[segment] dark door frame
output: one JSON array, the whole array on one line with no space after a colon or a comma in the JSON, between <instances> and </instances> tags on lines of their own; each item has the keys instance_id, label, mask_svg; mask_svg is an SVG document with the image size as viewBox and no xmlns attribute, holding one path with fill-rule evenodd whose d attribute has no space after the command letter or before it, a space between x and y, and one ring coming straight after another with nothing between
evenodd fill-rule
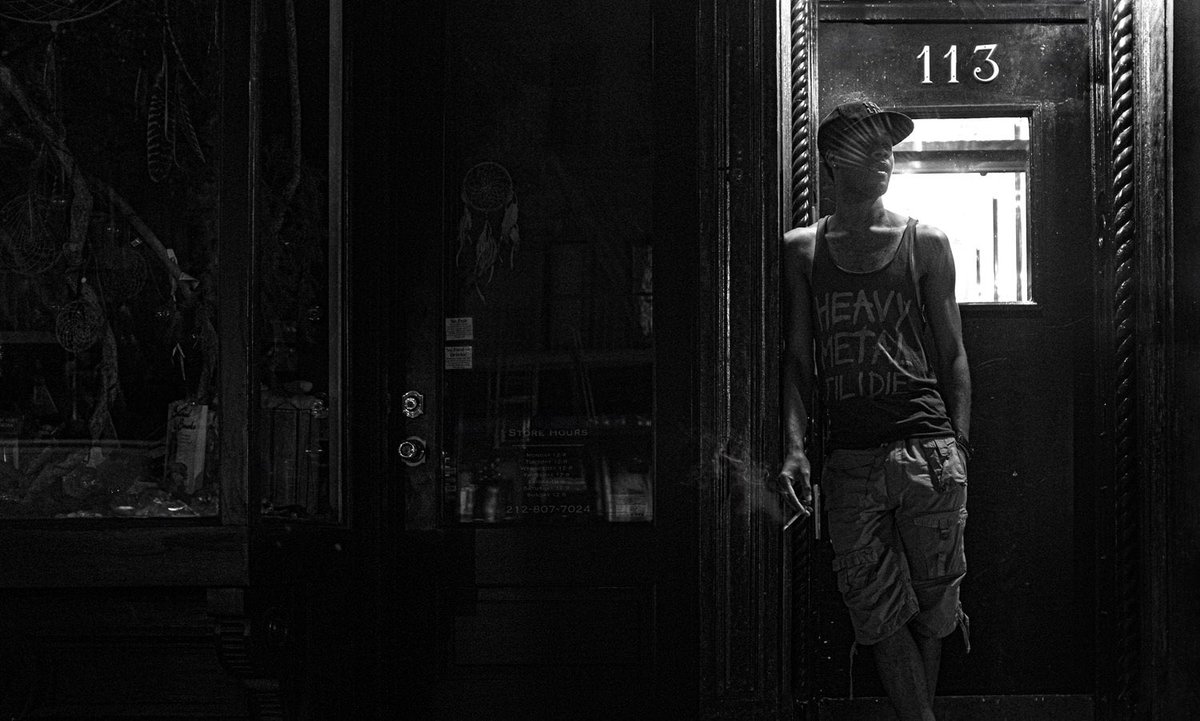
<instances>
[{"instance_id":1,"label":"dark door frame","mask_svg":"<svg viewBox=\"0 0 1200 721\"><path fill-rule=\"evenodd\" d=\"M698 374L692 381L697 404L691 431L696 438L698 548L700 575L699 651L701 718L791 719L793 714L790 636L792 589L789 585L787 537L782 531L782 506L766 482L779 463L779 274L779 243L789 218L791 164L781 160L790 153L789 139L777 131L791 122L783 77L790 51L777 29L786 18L786 6L773 0L732 0L728 2L691 2L698 45L696 52L701 151L699 161L700 211L694 222L700 264L695 344Z\"/></svg>"}]
</instances>

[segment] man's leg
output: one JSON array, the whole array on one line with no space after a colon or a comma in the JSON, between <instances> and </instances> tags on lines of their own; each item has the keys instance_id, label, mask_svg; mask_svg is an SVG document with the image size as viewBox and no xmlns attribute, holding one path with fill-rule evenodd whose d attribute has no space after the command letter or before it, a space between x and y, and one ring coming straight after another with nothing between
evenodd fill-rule
<instances>
[{"instance_id":1,"label":"man's leg","mask_svg":"<svg viewBox=\"0 0 1200 721\"><path fill-rule=\"evenodd\" d=\"M927 699L932 707L936 695L942 650L942 637L950 631L959 609L959 587L967 568L962 535L966 517L966 483L965 466L958 455L952 438L912 439L905 444L902 460L903 473L896 476L904 482L895 493L903 499L897 515L896 526L901 536L911 576L912 587L920 605L920 613L908 623L908 628L922 660Z\"/></svg>"},{"instance_id":2,"label":"man's leg","mask_svg":"<svg viewBox=\"0 0 1200 721\"><path fill-rule=\"evenodd\" d=\"M928 692L928 696L931 706L936 695L936 690L939 674L942 645L942 639L928 637L913 629L912 635L922 659Z\"/></svg>"},{"instance_id":3,"label":"man's leg","mask_svg":"<svg viewBox=\"0 0 1200 721\"><path fill-rule=\"evenodd\" d=\"M884 686L901 721L935 721L925 671L925 664L913 635L907 626L902 626L899 630L874 645L874 653L879 673Z\"/></svg>"}]
</instances>

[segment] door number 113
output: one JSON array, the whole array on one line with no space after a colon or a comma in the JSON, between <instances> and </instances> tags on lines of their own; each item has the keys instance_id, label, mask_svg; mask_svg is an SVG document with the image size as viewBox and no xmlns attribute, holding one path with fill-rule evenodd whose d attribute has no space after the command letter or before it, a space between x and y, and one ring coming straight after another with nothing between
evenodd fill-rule
<instances>
[{"instance_id":1,"label":"door number 113","mask_svg":"<svg viewBox=\"0 0 1200 721\"><path fill-rule=\"evenodd\" d=\"M992 57L997 47L997 43L976 45L970 57L974 58L981 53L986 53L974 67L972 75L976 81L983 83L993 82L1000 75L1000 67ZM949 60L949 77L948 84L958 84L958 45L951 45L949 50L941 57ZM917 57L923 61L923 77L922 84L933 84L931 77L931 51L929 45L925 45Z\"/></svg>"}]
</instances>

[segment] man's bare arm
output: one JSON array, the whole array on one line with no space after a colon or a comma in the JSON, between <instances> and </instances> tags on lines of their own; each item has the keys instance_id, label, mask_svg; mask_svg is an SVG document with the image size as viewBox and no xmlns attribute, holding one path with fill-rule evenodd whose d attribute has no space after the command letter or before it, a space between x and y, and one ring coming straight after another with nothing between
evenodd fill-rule
<instances>
[{"instance_id":1,"label":"man's bare arm","mask_svg":"<svg viewBox=\"0 0 1200 721\"><path fill-rule=\"evenodd\" d=\"M798 510L803 506L811 506L811 469L804 444L809 422L808 413L814 385L813 338L811 303L808 278L815 235L811 227L791 231L784 237L784 315L783 332L785 343L782 378L783 392L783 407L787 446L781 474L789 480L789 488L784 489L788 503Z\"/></svg>"},{"instance_id":2,"label":"man's bare arm","mask_svg":"<svg viewBox=\"0 0 1200 721\"><path fill-rule=\"evenodd\" d=\"M938 376L950 419L956 433L969 438L970 426L971 384L967 356L962 338L961 318L955 292L955 266L948 239L942 231L928 226L918 226L919 245L924 249L918 256L924 261L923 283L926 311L937 348L939 361Z\"/></svg>"}]
</instances>

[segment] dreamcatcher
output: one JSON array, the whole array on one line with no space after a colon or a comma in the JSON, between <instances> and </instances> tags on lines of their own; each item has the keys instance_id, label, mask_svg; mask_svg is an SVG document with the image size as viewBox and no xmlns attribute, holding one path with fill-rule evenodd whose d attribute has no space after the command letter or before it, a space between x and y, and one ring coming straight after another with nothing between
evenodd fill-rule
<instances>
[{"instance_id":1,"label":"dreamcatcher","mask_svg":"<svg viewBox=\"0 0 1200 721\"><path fill-rule=\"evenodd\" d=\"M70 353L78 353L88 349L98 341L105 330L104 317L99 306L88 298L81 298L68 303L58 312L55 322L55 336L61 346Z\"/></svg>"},{"instance_id":2,"label":"dreamcatcher","mask_svg":"<svg viewBox=\"0 0 1200 721\"><path fill-rule=\"evenodd\" d=\"M77 260L82 248L69 246L71 191L61 166L55 161L47 141L43 141L30 167L28 192L11 200L0 212L4 235L0 250L0 265L27 275L39 275L49 270L64 252ZM111 8L121 0L0 0L0 17L26 23L50 26L50 37L45 48L40 88L55 124L61 124L58 51L59 25L90 18Z\"/></svg>"},{"instance_id":3,"label":"dreamcatcher","mask_svg":"<svg viewBox=\"0 0 1200 721\"><path fill-rule=\"evenodd\" d=\"M82 20L99 14L118 4L122 0L0 0L0 16L17 21L29 23L54 25Z\"/></svg>"},{"instance_id":4,"label":"dreamcatcher","mask_svg":"<svg viewBox=\"0 0 1200 721\"><path fill-rule=\"evenodd\" d=\"M60 256L66 227L66 218L62 209L54 207L46 198L33 193L16 196L0 207L0 267L30 276L40 275L52 268Z\"/></svg>"},{"instance_id":5,"label":"dreamcatcher","mask_svg":"<svg viewBox=\"0 0 1200 721\"><path fill-rule=\"evenodd\" d=\"M99 291L106 302L119 305L138 295L144 287L149 274L148 264L144 256L128 239L128 229L114 216L110 216L104 226L102 241L95 245L92 254L95 275Z\"/></svg>"},{"instance_id":6,"label":"dreamcatcher","mask_svg":"<svg viewBox=\"0 0 1200 721\"><path fill-rule=\"evenodd\" d=\"M46 49L43 70L42 86L48 97L49 103L55 117L59 118L58 92L57 44L60 24L84 20L105 12L122 0L0 0L0 17L24 23L50 26L51 33Z\"/></svg>"},{"instance_id":7,"label":"dreamcatcher","mask_svg":"<svg viewBox=\"0 0 1200 721\"><path fill-rule=\"evenodd\" d=\"M456 265L468 268L468 281L481 294L479 287L491 281L497 263L506 255L510 268L520 241L517 198L511 176L502 165L489 161L474 165L464 176L461 195L464 207L458 230L458 251L456 255Z\"/></svg>"}]
</instances>

